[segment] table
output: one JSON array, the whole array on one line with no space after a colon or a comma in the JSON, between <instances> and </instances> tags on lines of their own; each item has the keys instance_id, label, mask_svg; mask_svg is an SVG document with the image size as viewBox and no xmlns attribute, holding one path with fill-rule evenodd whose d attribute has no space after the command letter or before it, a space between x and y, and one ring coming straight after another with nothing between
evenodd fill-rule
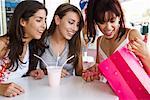
<instances>
[{"instance_id":1,"label":"table","mask_svg":"<svg viewBox=\"0 0 150 100\"><path fill-rule=\"evenodd\" d=\"M117 96L113 93L111 89L107 84L99 82L100 81L96 80L92 82L86 82L80 77L75 76L71 76L66 78L62 78L61 81L61 83L59 87L53 87L53 88L49 86L48 81L48 80L47 76L40 80L35 80L31 77L20 78L20 79L15 80L15 84L16 83L20 85L25 88L25 93L17 96L15 97L10 97L12 98L0 96L0 100L119 100Z\"/></svg>"}]
</instances>

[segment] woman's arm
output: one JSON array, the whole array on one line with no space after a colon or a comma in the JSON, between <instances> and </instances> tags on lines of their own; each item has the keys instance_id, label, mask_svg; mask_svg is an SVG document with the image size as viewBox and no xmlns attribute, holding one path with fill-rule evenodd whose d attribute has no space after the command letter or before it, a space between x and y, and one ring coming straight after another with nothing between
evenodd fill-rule
<instances>
[{"instance_id":1,"label":"woman's arm","mask_svg":"<svg viewBox=\"0 0 150 100\"><path fill-rule=\"evenodd\" d=\"M99 60L100 62L99 57L99 50L100 42L99 44L101 37L102 36L98 37L97 41L96 50L96 64L100 63Z\"/></svg>"},{"instance_id":2,"label":"woman's arm","mask_svg":"<svg viewBox=\"0 0 150 100\"><path fill-rule=\"evenodd\" d=\"M21 94L24 93L24 89L22 88L18 85L14 83L0 83L0 95L1 95L9 97L16 96Z\"/></svg>"},{"instance_id":3,"label":"woman's arm","mask_svg":"<svg viewBox=\"0 0 150 100\"><path fill-rule=\"evenodd\" d=\"M148 75L150 76L150 54L148 54L148 55L141 58L141 60L144 66L144 68Z\"/></svg>"},{"instance_id":4,"label":"woman's arm","mask_svg":"<svg viewBox=\"0 0 150 100\"><path fill-rule=\"evenodd\" d=\"M149 64L150 60L150 50L147 45L144 41L144 40L141 35L137 30L132 30L129 35L130 44L129 45L130 47L129 48L133 53L134 51L135 55L137 55L141 61L144 66L145 71L149 74L147 75L150 75L150 62Z\"/></svg>"},{"instance_id":5,"label":"woman's arm","mask_svg":"<svg viewBox=\"0 0 150 100\"><path fill-rule=\"evenodd\" d=\"M5 37L0 37L0 45L1 43L0 48L0 59L2 59L6 54L8 50L7 46L8 48L8 39Z\"/></svg>"},{"instance_id":6,"label":"woman's arm","mask_svg":"<svg viewBox=\"0 0 150 100\"><path fill-rule=\"evenodd\" d=\"M101 37L98 37L97 41L96 52L96 63L92 66L83 72L82 77L85 81L89 82L95 80L95 79L98 80L100 79L99 75L100 75L99 71L97 65L98 67L99 59L99 52L98 54L99 49L98 51L99 45L99 41Z\"/></svg>"}]
</instances>

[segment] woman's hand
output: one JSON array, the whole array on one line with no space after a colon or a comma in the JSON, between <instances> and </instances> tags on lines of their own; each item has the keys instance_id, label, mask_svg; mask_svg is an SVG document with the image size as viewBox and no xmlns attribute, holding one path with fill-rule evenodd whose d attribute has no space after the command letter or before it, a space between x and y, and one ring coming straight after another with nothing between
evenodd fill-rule
<instances>
[{"instance_id":1,"label":"woman's hand","mask_svg":"<svg viewBox=\"0 0 150 100\"><path fill-rule=\"evenodd\" d=\"M148 75L150 75L150 63L149 65L150 59L150 50L149 50L147 45L144 41L137 38L137 39L129 43L128 47L129 49L130 50L136 54L134 55L137 55L140 59L142 63L144 68Z\"/></svg>"},{"instance_id":2,"label":"woman's hand","mask_svg":"<svg viewBox=\"0 0 150 100\"><path fill-rule=\"evenodd\" d=\"M43 70L39 69L35 69L37 70L34 70L30 72L30 76L31 76L35 79L42 79L44 76L45 75Z\"/></svg>"},{"instance_id":3,"label":"woman's hand","mask_svg":"<svg viewBox=\"0 0 150 100\"><path fill-rule=\"evenodd\" d=\"M61 74L61 78L65 77L69 75L71 74L67 71L67 70L63 68Z\"/></svg>"},{"instance_id":4,"label":"woman's hand","mask_svg":"<svg viewBox=\"0 0 150 100\"><path fill-rule=\"evenodd\" d=\"M8 83L6 84L0 84L0 94L4 96L11 97L13 97L21 94L24 93L24 89L18 85L14 83Z\"/></svg>"},{"instance_id":5,"label":"woman's hand","mask_svg":"<svg viewBox=\"0 0 150 100\"><path fill-rule=\"evenodd\" d=\"M145 42L142 40L138 38L136 38L136 39L130 42L128 46L129 50L130 50L136 54L134 55L137 55L140 59L144 58L149 55L150 55L148 49L148 48Z\"/></svg>"},{"instance_id":6,"label":"woman's hand","mask_svg":"<svg viewBox=\"0 0 150 100\"><path fill-rule=\"evenodd\" d=\"M88 69L83 71L82 76L83 79L88 82L95 80L99 80L100 78L100 74L97 67L95 66L93 66Z\"/></svg>"}]
</instances>

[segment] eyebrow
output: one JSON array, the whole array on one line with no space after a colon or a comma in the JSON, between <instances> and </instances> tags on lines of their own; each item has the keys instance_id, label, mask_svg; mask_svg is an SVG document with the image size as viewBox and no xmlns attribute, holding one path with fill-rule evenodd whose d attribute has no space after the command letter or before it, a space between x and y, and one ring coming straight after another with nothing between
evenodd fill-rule
<instances>
[{"instance_id":1,"label":"eyebrow","mask_svg":"<svg viewBox=\"0 0 150 100\"><path fill-rule=\"evenodd\" d=\"M110 19L116 19L118 17L110 17Z\"/></svg>"},{"instance_id":2,"label":"eyebrow","mask_svg":"<svg viewBox=\"0 0 150 100\"><path fill-rule=\"evenodd\" d=\"M75 22L75 20L71 18L68 19L72 21ZM79 21L76 23L80 23L80 21Z\"/></svg>"},{"instance_id":3,"label":"eyebrow","mask_svg":"<svg viewBox=\"0 0 150 100\"><path fill-rule=\"evenodd\" d=\"M43 17L39 16L33 16L36 18L45 19ZM46 17L45 18L46 20Z\"/></svg>"},{"instance_id":4,"label":"eyebrow","mask_svg":"<svg viewBox=\"0 0 150 100\"><path fill-rule=\"evenodd\" d=\"M108 18L104 18L104 22L105 22L116 19L118 17L114 16L108 16Z\"/></svg>"},{"instance_id":5,"label":"eyebrow","mask_svg":"<svg viewBox=\"0 0 150 100\"><path fill-rule=\"evenodd\" d=\"M71 18L68 19L75 22L75 20Z\"/></svg>"}]
</instances>

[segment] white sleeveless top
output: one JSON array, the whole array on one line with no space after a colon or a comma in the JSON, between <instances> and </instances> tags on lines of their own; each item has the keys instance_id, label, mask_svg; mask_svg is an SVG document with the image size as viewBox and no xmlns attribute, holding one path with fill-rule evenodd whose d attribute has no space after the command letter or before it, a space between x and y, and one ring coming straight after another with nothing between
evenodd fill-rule
<instances>
[{"instance_id":1,"label":"white sleeveless top","mask_svg":"<svg viewBox=\"0 0 150 100\"><path fill-rule=\"evenodd\" d=\"M0 82L3 82L18 78L21 78L25 73L26 75L27 70L28 72L29 64L29 47L28 45L26 53L23 60L23 63L22 63L18 61L19 65L18 63L18 69L15 71L14 72L10 71L7 69L6 70L2 75L1 77L0 75ZM2 70L2 67L4 64L5 63L8 61L8 57L3 58L5 59L0 60L0 70Z\"/></svg>"},{"instance_id":2,"label":"white sleeveless top","mask_svg":"<svg viewBox=\"0 0 150 100\"><path fill-rule=\"evenodd\" d=\"M99 51L98 49L99 58L99 62L101 62L106 59L108 58L108 57L102 49L100 45L102 40L103 36L102 36L99 41L99 49L98 47ZM127 36L123 42L119 45L113 53L125 46L129 41L128 37L129 39L129 34L131 30L131 29L126 33L127 35Z\"/></svg>"},{"instance_id":3,"label":"white sleeveless top","mask_svg":"<svg viewBox=\"0 0 150 100\"><path fill-rule=\"evenodd\" d=\"M99 50L100 62L101 62L109 57L104 53L104 52L100 46L99 45ZM120 49L127 44L129 40L128 39L127 37L116 49L113 53ZM99 44L101 44L101 42L102 38L101 37Z\"/></svg>"}]
</instances>

